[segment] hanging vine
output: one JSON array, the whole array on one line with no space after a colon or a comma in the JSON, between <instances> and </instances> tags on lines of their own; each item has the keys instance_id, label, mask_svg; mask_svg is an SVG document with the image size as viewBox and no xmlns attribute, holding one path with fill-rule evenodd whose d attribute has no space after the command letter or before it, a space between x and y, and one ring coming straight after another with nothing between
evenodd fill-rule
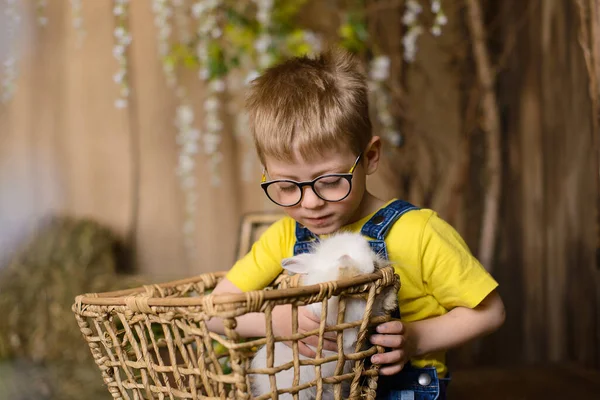
<instances>
[{"instance_id":1,"label":"hanging vine","mask_svg":"<svg viewBox=\"0 0 600 400\"><path fill-rule=\"evenodd\" d=\"M45 27L48 23L48 18L46 13L47 5L47 0L37 0L36 3L36 7L37 21L40 26Z\"/></svg>"},{"instance_id":2,"label":"hanging vine","mask_svg":"<svg viewBox=\"0 0 600 400\"><path fill-rule=\"evenodd\" d=\"M119 96L115 102L115 107L120 109L128 107L128 98L130 93L127 73L128 67L127 50L132 40L128 27L129 0L115 0L114 3L113 13L116 20L116 24L114 32L115 44L113 48L113 55L118 63L118 69L113 78L115 82L119 85Z\"/></svg>"},{"instance_id":3,"label":"hanging vine","mask_svg":"<svg viewBox=\"0 0 600 400\"><path fill-rule=\"evenodd\" d=\"M76 43L77 47L82 47L84 39L86 34L85 29L83 24L82 3L83 0L70 0L71 6L71 13L72 25L76 32Z\"/></svg>"},{"instance_id":4,"label":"hanging vine","mask_svg":"<svg viewBox=\"0 0 600 400\"><path fill-rule=\"evenodd\" d=\"M8 44L8 49L6 59L3 60L3 73L1 86L0 97L3 103L7 103L13 98L16 88L16 82L18 74L17 65L18 58L17 49L17 33L19 29L21 21L21 18L18 11L18 5L17 0L6 0L5 16L6 20L6 30L5 32Z\"/></svg>"}]
</instances>

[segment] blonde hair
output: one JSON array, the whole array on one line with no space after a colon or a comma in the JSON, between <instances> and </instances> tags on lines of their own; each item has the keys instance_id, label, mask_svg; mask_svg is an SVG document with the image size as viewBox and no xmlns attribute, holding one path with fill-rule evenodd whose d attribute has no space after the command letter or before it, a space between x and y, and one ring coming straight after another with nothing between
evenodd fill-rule
<instances>
[{"instance_id":1,"label":"blonde hair","mask_svg":"<svg viewBox=\"0 0 600 400\"><path fill-rule=\"evenodd\" d=\"M264 166L266 157L272 157L278 160L292 160L296 150L304 160L309 160L317 154L322 155L326 149L341 149L345 147L357 155L364 150L372 137L372 129L368 107L368 92L366 80L357 61L348 53L338 50L325 52L314 58L296 57L268 69L259 77L252 82L247 99L246 106L258 156Z\"/></svg>"}]
</instances>

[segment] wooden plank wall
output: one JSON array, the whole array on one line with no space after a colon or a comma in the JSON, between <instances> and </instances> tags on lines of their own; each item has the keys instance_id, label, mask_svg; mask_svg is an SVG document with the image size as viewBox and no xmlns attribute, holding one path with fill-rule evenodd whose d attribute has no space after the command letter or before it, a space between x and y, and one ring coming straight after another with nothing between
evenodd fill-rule
<instances>
[{"instance_id":1,"label":"wooden plank wall","mask_svg":"<svg viewBox=\"0 0 600 400\"><path fill-rule=\"evenodd\" d=\"M600 271L595 260L596 245L597 157L593 137L591 104L588 89L589 80L578 38L579 16L574 2L552 0L535 2L504 1L496 11L501 28L494 38L502 43L510 43L513 28L520 22L514 15L531 15L529 22L523 26L514 43L515 48L499 78L498 91L504 130L504 199L501 213L502 231L495 274L501 284L500 290L507 304L508 321L499 333L485 341L474 363L490 360L502 364L509 364L571 361L590 366L600 367L599 318Z\"/></svg>"}]
</instances>

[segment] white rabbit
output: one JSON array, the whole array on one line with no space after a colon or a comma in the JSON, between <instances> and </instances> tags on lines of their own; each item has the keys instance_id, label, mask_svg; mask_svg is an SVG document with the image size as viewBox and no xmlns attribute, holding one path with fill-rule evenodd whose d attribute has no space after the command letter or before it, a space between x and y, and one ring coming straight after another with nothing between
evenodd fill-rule
<instances>
[{"instance_id":1,"label":"white rabbit","mask_svg":"<svg viewBox=\"0 0 600 400\"><path fill-rule=\"evenodd\" d=\"M358 233L340 233L323 240L314 246L311 253L296 256L283 260L282 265L286 270L301 275L300 284L304 286L367 274L390 264L373 252L367 240ZM397 294L392 286L383 290L375 301L372 312L373 317L395 309L397 302ZM366 301L362 299L349 299L346 302L345 322L361 321L365 313ZM281 342L276 342L274 348L274 367L293 361L292 348ZM271 392L269 376L265 374L252 374L252 395L257 396ZM345 354L354 353L359 328L350 328L343 331L343 345ZM293 367L275 374L277 389L293 387L294 368ZM338 314L338 298L335 296L328 300L326 325L336 325ZM315 380L315 366L300 366L300 385ZM251 369L266 368L266 345L255 354L251 364ZM321 377L334 376L337 361L321 364ZM299 400L307 400L316 398L316 387L310 387L299 392ZM324 385L323 399L333 399L332 385ZM321 303L314 303L307 306L315 315L321 316ZM344 372L350 372L354 362L346 361ZM348 397L349 383L345 382L343 386L344 397ZM279 399L293 399L291 394L279 395ZM323 350L322 356L326 357L337 353ZM301 354L299 359L307 359Z\"/></svg>"}]
</instances>

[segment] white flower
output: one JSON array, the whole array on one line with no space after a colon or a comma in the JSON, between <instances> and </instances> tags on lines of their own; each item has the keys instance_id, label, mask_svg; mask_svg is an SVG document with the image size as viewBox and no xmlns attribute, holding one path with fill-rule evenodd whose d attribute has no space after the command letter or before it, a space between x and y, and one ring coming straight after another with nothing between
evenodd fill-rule
<instances>
[{"instance_id":1,"label":"white flower","mask_svg":"<svg viewBox=\"0 0 600 400\"><path fill-rule=\"evenodd\" d=\"M412 25L416 20L416 14L407 11L403 16L402 21L404 25Z\"/></svg>"},{"instance_id":2,"label":"white flower","mask_svg":"<svg viewBox=\"0 0 600 400\"><path fill-rule=\"evenodd\" d=\"M123 109L127 107L128 103L127 99L120 98L115 101L115 107L118 109Z\"/></svg>"},{"instance_id":3,"label":"white flower","mask_svg":"<svg viewBox=\"0 0 600 400\"><path fill-rule=\"evenodd\" d=\"M442 26L446 25L448 21L447 16L443 14L439 14L436 16L435 23L436 23Z\"/></svg>"},{"instance_id":4,"label":"white flower","mask_svg":"<svg viewBox=\"0 0 600 400\"><path fill-rule=\"evenodd\" d=\"M416 14L420 14L422 11L422 6L415 0L407 0L406 4L406 8L412 12Z\"/></svg>"},{"instance_id":5,"label":"white flower","mask_svg":"<svg viewBox=\"0 0 600 400\"><path fill-rule=\"evenodd\" d=\"M217 39L222 36L222 30L220 28L216 27L217 28L213 28L211 32L211 36L216 39Z\"/></svg>"},{"instance_id":6,"label":"white flower","mask_svg":"<svg viewBox=\"0 0 600 400\"><path fill-rule=\"evenodd\" d=\"M258 39L254 42L254 46L257 52L262 53L264 53L268 49L271 44L271 38L270 36L265 34L261 34Z\"/></svg>"},{"instance_id":7,"label":"white flower","mask_svg":"<svg viewBox=\"0 0 600 400\"><path fill-rule=\"evenodd\" d=\"M194 117L194 113L192 107L188 105L182 105L177 108L177 121L184 126L190 125L193 123Z\"/></svg>"},{"instance_id":8,"label":"white flower","mask_svg":"<svg viewBox=\"0 0 600 400\"><path fill-rule=\"evenodd\" d=\"M265 8L269 9L273 7L274 0L256 0L257 5L261 8Z\"/></svg>"},{"instance_id":9,"label":"white flower","mask_svg":"<svg viewBox=\"0 0 600 400\"><path fill-rule=\"evenodd\" d=\"M185 154L180 154L179 161L179 171L184 174L193 170L194 166L194 162L193 158L189 155L184 153Z\"/></svg>"},{"instance_id":10,"label":"white flower","mask_svg":"<svg viewBox=\"0 0 600 400\"><path fill-rule=\"evenodd\" d=\"M219 102L217 98L215 97L210 97L205 100L204 105L204 110L208 112L217 110L219 107Z\"/></svg>"},{"instance_id":11,"label":"white flower","mask_svg":"<svg viewBox=\"0 0 600 400\"><path fill-rule=\"evenodd\" d=\"M124 9L123 5L116 5L113 9L113 14L116 16L121 16L123 15L125 10Z\"/></svg>"},{"instance_id":12,"label":"white flower","mask_svg":"<svg viewBox=\"0 0 600 400\"><path fill-rule=\"evenodd\" d=\"M225 82L221 79L217 79L212 81L211 81L209 85L210 90L214 92L223 92L225 89Z\"/></svg>"},{"instance_id":13,"label":"white flower","mask_svg":"<svg viewBox=\"0 0 600 400\"><path fill-rule=\"evenodd\" d=\"M207 80L209 77L210 76L210 72L208 68L201 68L199 71L199 78L202 80Z\"/></svg>"},{"instance_id":14,"label":"white flower","mask_svg":"<svg viewBox=\"0 0 600 400\"><path fill-rule=\"evenodd\" d=\"M192 141L188 141L184 144L183 148L183 151L187 153L192 155L197 153L198 151L198 145L196 142Z\"/></svg>"},{"instance_id":15,"label":"white flower","mask_svg":"<svg viewBox=\"0 0 600 400\"><path fill-rule=\"evenodd\" d=\"M252 81L260 76L258 72L259 71L253 70L249 72L244 81L245 85L247 85Z\"/></svg>"},{"instance_id":16,"label":"white flower","mask_svg":"<svg viewBox=\"0 0 600 400\"><path fill-rule=\"evenodd\" d=\"M188 140L196 142L200 137L200 131L197 129L190 129L187 133L187 138Z\"/></svg>"},{"instance_id":17,"label":"white flower","mask_svg":"<svg viewBox=\"0 0 600 400\"><path fill-rule=\"evenodd\" d=\"M113 56L117 59L118 59L123 55L125 51L125 47L121 45L117 45L113 47Z\"/></svg>"},{"instance_id":18,"label":"white flower","mask_svg":"<svg viewBox=\"0 0 600 400\"><path fill-rule=\"evenodd\" d=\"M440 11L441 7L440 0L433 0L431 3L431 10L433 13L437 13Z\"/></svg>"},{"instance_id":19,"label":"white flower","mask_svg":"<svg viewBox=\"0 0 600 400\"><path fill-rule=\"evenodd\" d=\"M266 67L270 66L273 60L272 55L268 53L262 53L264 54L260 54L259 59L258 61L260 66L265 67Z\"/></svg>"},{"instance_id":20,"label":"white flower","mask_svg":"<svg viewBox=\"0 0 600 400\"><path fill-rule=\"evenodd\" d=\"M217 21L215 15L210 14L206 16L205 16L203 20L201 21L202 25L200 26L199 31L202 33L207 34L217 25Z\"/></svg>"},{"instance_id":21,"label":"white flower","mask_svg":"<svg viewBox=\"0 0 600 400\"><path fill-rule=\"evenodd\" d=\"M441 27L438 25L434 25L431 29L431 33L435 36L440 36L442 32Z\"/></svg>"},{"instance_id":22,"label":"white flower","mask_svg":"<svg viewBox=\"0 0 600 400\"><path fill-rule=\"evenodd\" d=\"M205 60L208 56L208 50L204 44L202 43L200 43L196 48L196 53L198 57L202 60Z\"/></svg>"},{"instance_id":23,"label":"white flower","mask_svg":"<svg viewBox=\"0 0 600 400\"><path fill-rule=\"evenodd\" d=\"M119 26L114 31L114 36L119 39L122 38L126 35L126 31L123 27Z\"/></svg>"},{"instance_id":24,"label":"white flower","mask_svg":"<svg viewBox=\"0 0 600 400\"><path fill-rule=\"evenodd\" d=\"M390 61L389 57L385 56L379 56L372 60L371 64L370 73L370 78L375 81L382 81L386 80L389 76Z\"/></svg>"},{"instance_id":25,"label":"white flower","mask_svg":"<svg viewBox=\"0 0 600 400\"><path fill-rule=\"evenodd\" d=\"M309 44L312 49L315 53L317 53L321 52L322 48L322 41L320 36L311 31L304 31L304 41Z\"/></svg>"},{"instance_id":26,"label":"white flower","mask_svg":"<svg viewBox=\"0 0 600 400\"><path fill-rule=\"evenodd\" d=\"M207 116L206 125L207 130L212 133L222 130L223 126L223 122L219 119L214 116L209 116L211 115Z\"/></svg>"},{"instance_id":27,"label":"white flower","mask_svg":"<svg viewBox=\"0 0 600 400\"><path fill-rule=\"evenodd\" d=\"M189 235L194 233L195 231L195 224L193 220L186 220L183 227L183 232L185 235Z\"/></svg>"},{"instance_id":28,"label":"white flower","mask_svg":"<svg viewBox=\"0 0 600 400\"><path fill-rule=\"evenodd\" d=\"M44 16L40 16L38 19L38 23L42 26L46 26L48 22L48 18Z\"/></svg>"},{"instance_id":29,"label":"white flower","mask_svg":"<svg viewBox=\"0 0 600 400\"><path fill-rule=\"evenodd\" d=\"M172 31L170 26L165 24L161 26L160 25L159 35L163 38L167 38L170 36L171 32Z\"/></svg>"},{"instance_id":30,"label":"white flower","mask_svg":"<svg viewBox=\"0 0 600 400\"><path fill-rule=\"evenodd\" d=\"M205 4L201 1L199 1L192 6L192 12L193 16L197 19L203 14L206 9L206 8Z\"/></svg>"},{"instance_id":31,"label":"white flower","mask_svg":"<svg viewBox=\"0 0 600 400\"><path fill-rule=\"evenodd\" d=\"M76 29L80 29L83 25L83 18L81 17L74 17L72 20L72 26Z\"/></svg>"},{"instance_id":32,"label":"white flower","mask_svg":"<svg viewBox=\"0 0 600 400\"><path fill-rule=\"evenodd\" d=\"M397 131L390 131L387 135L390 141L394 146L398 147L402 145L403 139L402 135Z\"/></svg>"},{"instance_id":33,"label":"white flower","mask_svg":"<svg viewBox=\"0 0 600 400\"><path fill-rule=\"evenodd\" d=\"M210 155L216 152L219 144L220 144L221 140L221 139L220 135L212 133L208 133L203 136L203 138L204 150L205 154Z\"/></svg>"},{"instance_id":34,"label":"white flower","mask_svg":"<svg viewBox=\"0 0 600 400\"><path fill-rule=\"evenodd\" d=\"M119 84L122 83L124 78L125 72L124 70L119 70L118 72L113 75L113 78L114 82Z\"/></svg>"},{"instance_id":35,"label":"white flower","mask_svg":"<svg viewBox=\"0 0 600 400\"><path fill-rule=\"evenodd\" d=\"M259 23L264 26L268 26L270 22L270 12L269 10L260 9L257 13L256 18Z\"/></svg>"},{"instance_id":36,"label":"white flower","mask_svg":"<svg viewBox=\"0 0 600 400\"><path fill-rule=\"evenodd\" d=\"M417 46L416 48L416 42L418 37L422 32L423 28L417 25L411 28L403 38L404 54L404 59L408 62L414 62L415 58Z\"/></svg>"},{"instance_id":37,"label":"white flower","mask_svg":"<svg viewBox=\"0 0 600 400\"><path fill-rule=\"evenodd\" d=\"M382 124L386 126L389 126L393 124L393 119L387 108L383 108L380 113L379 115L379 119ZM385 104L384 107L386 106Z\"/></svg>"}]
</instances>

